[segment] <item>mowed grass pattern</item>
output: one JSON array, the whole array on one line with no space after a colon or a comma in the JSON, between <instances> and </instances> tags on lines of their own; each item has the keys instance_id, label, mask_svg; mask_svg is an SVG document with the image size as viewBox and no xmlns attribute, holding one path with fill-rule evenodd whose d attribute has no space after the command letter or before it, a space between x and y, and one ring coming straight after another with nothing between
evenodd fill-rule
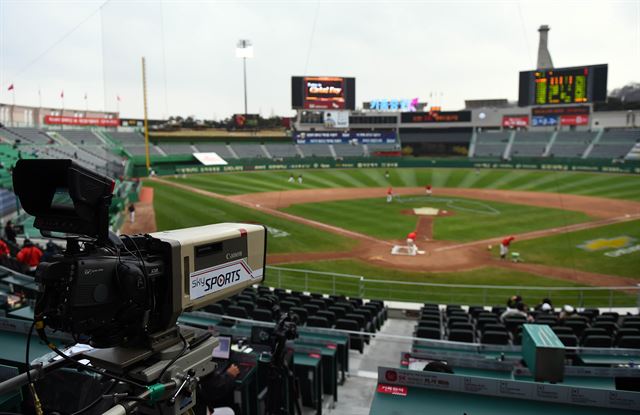
<instances>
[{"instance_id":1,"label":"mowed grass pattern","mask_svg":"<svg viewBox=\"0 0 640 415\"><path fill-rule=\"evenodd\" d=\"M226 195L233 195L249 193L300 189L354 187L406 187L432 185L436 192L438 187L449 187L537 191L595 196L640 201L640 176L597 173L533 171L525 170L484 170L440 168L410 168L388 169L390 177L386 179L384 174L387 169L351 169L305 170L202 174L190 175L185 178L168 178L206 190ZM303 176L303 184L287 182L291 173Z\"/></svg>"},{"instance_id":2,"label":"mowed grass pattern","mask_svg":"<svg viewBox=\"0 0 640 415\"><path fill-rule=\"evenodd\" d=\"M296 290L340 294L390 300L420 302L433 302L442 304L495 305L503 305L509 297L515 294L522 295L526 303L534 307L544 297L552 298L556 304L572 304L576 306L636 306L637 296L623 291L599 290L579 290L585 286L568 281L547 278L523 272L491 267L456 273L429 273L409 272L390 269L381 269L358 260L340 260L338 261L320 261L285 265L281 267L273 267L267 270L265 283L270 286ZM317 274L313 272L319 272L345 274L356 276L355 278ZM441 284L450 284L453 286L421 286L420 283ZM462 287L456 285L487 285L491 288L475 287ZM359 276L366 278L366 283L360 283ZM529 289L524 287L535 287L538 289ZM569 289L555 290L560 287Z\"/></svg>"},{"instance_id":3,"label":"mowed grass pattern","mask_svg":"<svg viewBox=\"0 0 640 415\"><path fill-rule=\"evenodd\" d=\"M402 211L423 207L433 207L454 212L453 216L434 217L433 239L464 242L514 234L589 221L590 217L584 213L564 210L494 202L480 201L461 198L444 198L420 196L416 197L402 196L389 203L382 197L374 199L365 199L293 205L283 210L289 213L308 218L383 239L404 239L407 233L415 229L418 219L415 215L402 214ZM401 203L402 200L415 200ZM449 205L448 200L456 203ZM423 235L419 235L419 242Z\"/></svg>"},{"instance_id":4,"label":"mowed grass pattern","mask_svg":"<svg viewBox=\"0 0 640 415\"><path fill-rule=\"evenodd\" d=\"M617 248L608 248L591 252L577 247L588 241L615 238L623 236L628 236L634 239L629 246L634 246L640 244L640 221L631 221L597 228L573 232L515 243L513 249L519 251L526 261L569 268L576 268L581 270L633 278L640 280L640 250L615 257L606 256L605 253L615 251Z\"/></svg>"},{"instance_id":5,"label":"mowed grass pattern","mask_svg":"<svg viewBox=\"0 0 640 415\"><path fill-rule=\"evenodd\" d=\"M167 230L206 225L223 222L238 222L259 223L286 232L290 236L282 237L268 237L268 253L297 252L311 252L349 250L354 246L355 242L343 237L279 218L217 199L208 197L155 182L145 181L144 186L154 187L154 208L158 230Z\"/></svg>"}]
</instances>

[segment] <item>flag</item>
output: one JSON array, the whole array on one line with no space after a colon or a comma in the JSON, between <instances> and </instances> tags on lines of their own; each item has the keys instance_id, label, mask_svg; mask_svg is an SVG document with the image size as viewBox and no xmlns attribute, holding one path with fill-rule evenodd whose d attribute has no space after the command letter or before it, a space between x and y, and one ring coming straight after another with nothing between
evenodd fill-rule
<instances>
[{"instance_id":1,"label":"flag","mask_svg":"<svg viewBox=\"0 0 640 415\"><path fill-rule=\"evenodd\" d=\"M13 83L9 85L8 90L9 91L15 90L14 89L14 85Z\"/></svg>"},{"instance_id":2,"label":"flag","mask_svg":"<svg viewBox=\"0 0 640 415\"><path fill-rule=\"evenodd\" d=\"M121 100L120 96L118 94L117 96L117 101L120 102Z\"/></svg>"},{"instance_id":3,"label":"flag","mask_svg":"<svg viewBox=\"0 0 640 415\"><path fill-rule=\"evenodd\" d=\"M87 100L87 96L88 98L86 91L84 95L84 100Z\"/></svg>"},{"instance_id":4,"label":"flag","mask_svg":"<svg viewBox=\"0 0 640 415\"><path fill-rule=\"evenodd\" d=\"M60 94L60 98L63 99L64 97L64 91L62 90Z\"/></svg>"}]
</instances>

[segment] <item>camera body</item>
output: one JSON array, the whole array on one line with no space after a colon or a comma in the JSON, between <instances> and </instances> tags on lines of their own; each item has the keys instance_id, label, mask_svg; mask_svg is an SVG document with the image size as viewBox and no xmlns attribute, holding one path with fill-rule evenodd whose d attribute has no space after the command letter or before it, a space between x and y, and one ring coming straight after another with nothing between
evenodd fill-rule
<instances>
[{"instance_id":1,"label":"camera body","mask_svg":"<svg viewBox=\"0 0 640 415\"><path fill-rule=\"evenodd\" d=\"M108 211L114 186L114 181L81 167L69 160L40 160L19 160L13 173L14 189L25 211L36 217L35 225L45 236L57 231L66 234L67 248L64 253L38 266L35 278L42 288L35 307L35 319L45 326L72 334L78 340L99 348L122 346L158 351L180 342L176 321L181 312L203 307L235 294L250 285L260 283L264 278L266 255L266 230L264 226L251 224L223 223L142 235L118 237L108 231Z\"/></svg>"}]
</instances>

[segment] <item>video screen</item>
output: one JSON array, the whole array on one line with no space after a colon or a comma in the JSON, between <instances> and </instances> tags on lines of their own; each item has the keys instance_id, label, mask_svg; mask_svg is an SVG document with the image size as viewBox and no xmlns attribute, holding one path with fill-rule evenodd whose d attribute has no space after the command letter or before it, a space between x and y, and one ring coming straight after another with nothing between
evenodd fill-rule
<instances>
[{"instance_id":1,"label":"video screen","mask_svg":"<svg viewBox=\"0 0 640 415\"><path fill-rule=\"evenodd\" d=\"M292 108L297 109L311 109L332 110L355 109L355 78L309 76L311 77L292 77Z\"/></svg>"}]
</instances>

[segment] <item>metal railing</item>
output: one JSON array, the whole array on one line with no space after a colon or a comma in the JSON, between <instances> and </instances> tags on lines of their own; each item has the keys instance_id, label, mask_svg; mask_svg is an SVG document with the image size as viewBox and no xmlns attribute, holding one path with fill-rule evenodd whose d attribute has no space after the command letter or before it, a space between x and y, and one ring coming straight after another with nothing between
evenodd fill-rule
<instances>
[{"instance_id":1,"label":"metal railing","mask_svg":"<svg viewBox=\"0 0 640 415\"><path fill-rule=\"evenodd\" d=\"M265 284L272 287L301 291L339 294L364 298L423 303L428 302L443 304L491 305L503 304L512 295L521 295L528 302L534 304L545 298L550 298L556 305L569 304L579 307L640 307L640 284L633 286L620 286L598 287L592 286L578 287L508 286L428 283L386 279L382 277L370 277L273 266L267 266Z\"/></svg>"}]
</instances>

